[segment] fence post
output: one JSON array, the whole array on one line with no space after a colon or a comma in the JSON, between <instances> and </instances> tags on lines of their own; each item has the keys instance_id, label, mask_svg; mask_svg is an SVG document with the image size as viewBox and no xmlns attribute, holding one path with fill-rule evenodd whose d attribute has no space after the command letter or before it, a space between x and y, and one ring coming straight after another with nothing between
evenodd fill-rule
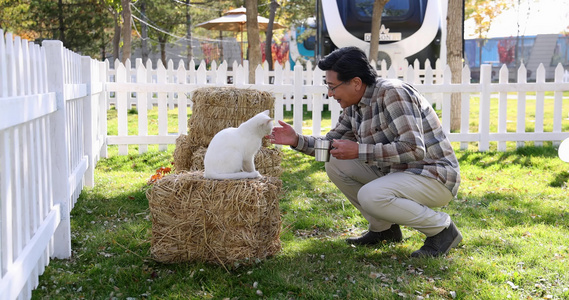
<instances>
[{"instance_id":1,"label":"fence post","mask_svg":"<svg viewBox=\"0 0 569 300\"><path fill-rule=\"evenodd\" d=\"M323 106L323 93L316 93L314 94L310 94L312 101L312 134L314 136L321 136L322 129L321 126ZM319 68L315 68L312 74L312 78L313 86L318 86L323 84L322 80L323 72Z\"/></svg>"},{"instance_id":2,"label":"fence post","mask_svg":"<svg viewBox=\"0 0 569 300\"><path fill-rule=\"evenodd\" d=\"M465 134L469 133L469 127L470 119L469 121L470 109L470 93L461 92L461 120L460 133ZM464 86L470 83L471 74L470 69L466 63L462 70L462 75L461 82L463 86ZM460 147L461 150L468 150L468 142L461 142Z\"/></svg>"},{"instance_id":3,"label":"fence post","mask_svg":"<svg viewBox=\"0 0 569 300\"><path fill-rule=\"evenodd\" d=\"M283 120L284 115L283 98L283 94L281 93L275 93L274 119L277 120ZM283 71L284 73L282 66L277 62L274 67L274 86L278 88L278 87L283 85Z\"/></svg>"},{"instance_id":4,"label":"fence post","mask_svg":"<svg viewBox=\"0 0 569 300\"><path fill-rule=\"evenodd\" d=\"M516 133L525 133L526 129L525 130L526 122L525 116L526 114L526 92L520 91L518 94L517 108L517 112ZM522 62L522 64L518 70L518 84L525 84L527 81L527 70ZM517 148L525 146L525 141L517 141Z\"/></svg>"},{"instance_id":5,"label":"fence post","mask_svg":"<svg viewBox=\"0 0 569 300\"><path fill-rule=\"evenodd\" d=\"M265 81L265 76L263 68L261 64L259 66L258 64L255 70L255 82L253 82L257 85L264 85L269 82L267 81L269 80ZM268 66L267 67L268 69Z\"/></svg>"},{"instance_id":6,"label":"fence post","mask_svg":"<svg viewBox=\"0 0 569 300\"><path fill-rule=\"evenodd\" d=\"M508 101L507 96L507 92L500 92L499 95L498 126L498 130L497 128L498 133L507 133L507 103ZM502 85L508 84L509 80L509 72L506 64L503 64L499 72L499 84ZM497 151L506 151L506 146L507 146L505 141L499 141L497 147Z\"/></svg>"},{"instance_id":7,"label":"fence post","mask_svg":"<svg viewBox=\"0 0 569 300\"><path fill-rule=\"evenodd\" d=\"M96 118L95 114L97 110L93 98L93 82L94 82L91 58L87 56L82 56L81 59L82 69L81 67L83 81L86 85L87 95L85 98L83 108L83 115L85 119L83 132L84 138L83 137L85 153L88 158L88 168L85 173L85 186L94 187L94 170L96 162L95 147L95 142L97 138L97 132L95 122Z\"/></svg>"},{"instance_id":8,"label":"fence post","mask_svg":"<svg viewBox=\"0 0 569 300\"><path fill-rule=\"evenodd\" d=\"M128 114L127 110L128 106L128 101L129 97L127 92L121 92L115 92L115 98L116 104L118 131L118 136L128 136ZM115 83L126 83L128 79L127 78L127 70L124 64L117 61L115 64ZM118 151L119 155L128 155L129 145L127 144L120 144L118 147Z\"/></svg>"},{"instance_id":9,"label":"fence post","mask_svg":"<svg viewBox=\"0 0 569 300\"><path fill-rule=\"evenodd\" d=\"M536 94L535 120L534 127L534 132L537 134L544 132L544 110L545 92L541 91L537 91ZM544 84L546 80L546 71L542 62L536 70L536 84ZM543 142L539 141L535 141L534 146L542 147Z\"/></svg>"},{"instance_id":10,"label":"fence post","mask_svg":"<svg viewBox=\"0 0 569 300\"><path fill-rule=\"evenodd\" d=\"M452 95L451 93L442 93L442 123L443 131L448 135L451 131L451 107L452 103L451 99ZM451 78L452 80L452 75L450 67L447 65L444 71L442 80L444 80L441 84L450 86L452 83Z\"/></svg>"},{"instance_id":11,"label":"fence post","mask_svg":"<svg viewBox=\"0 0 569 300\"><path fill-rule=\"evenodd\" d=\"M102 144L100 150L100 157L106 158L108 157L107 128L107 120L108 110L110 106L109 102L110 94L103 86L102 93L102 99L99 99L99 110L101 114L100 122L98 132L99 136L102 140ZM109 69L109 61L107 58L99 67L99 71L102 76L102 80L103 84L110 82Z\"/></svg>"},{"instance_id":12,"label":"fence post","mask_svg":"<svg viewBox=\"0 0 569 300\"><path fill-rule=\"evenodd\" d=\"M138 136L148 136L148 98L146 92L136 92L136 99L137 103L136 105L138 112ZM136 59L136 80L137 84L143 84L147 83L147 71L143 64L142 59ZM148 145L142 143L139 147L139 154L146 153L148 150Z\"/></svg>"},{"instance_id":13,"label":"fence post","mask_svg":"<svg viewBox=\"0 0 569 300\"><path fill-rule=\"evenodd\" d=\"M188 117L187 116L188 96L184 93L178 93L177 104L178 102L178 134L188 134L187 121ZM186 70L184 64L180 63L178 67L177 72L178 84L186 84ZM217 80L218 84L220 81L220 77L226 78L226 72L219 72ZM220 67L223 71L223 63Z\"/></svg>"},{"instance_id":14,"label":"fence post","mask_svg":"<svg viewBox=\"0 0 569 300\"><path fill-rule=\"evenodd\" d=\"M490 86L492 74L491 75L492 66L488 64L483 64L480 68L480 78L481 88L479 118L479 151L489 151L489 141L490 119Z\"/></svg>"},{"instance_id":15,"label":"fence post","mask_svg":"<svg viewBox=\"0 0 569 300\"><path fill-rule=\"evenodd\" d=\"M66 128L65 93L64 94L65 76L63 46L61 41L50 40L42 42L46 52L46 56L48 79L48 91L56 93L56 103L57 109L53 114L50 128L53 139L51 154L52 164L53 195L54 205L60 204L60 223L55 232L54 237L54 246L53 257L60 258L69 258L71 253L70 213L69 176L70 170L68 170L68 156Z\"/></svg>"},{"instance_id":16,"label":"fence post","mask_svg":"<svg viewBox=\"0 0 569 300\"><path fill-rule=\"evenodd\" d=\"M298 134L302 134L303 112L303 69L302 65L298 64L294 66L294 94L293 98L294 102L293 109L293 126L295 130Z\"/></svg>"},{"instance_id":17,"label":"fence post","mask_svg":"<svg viewBox=\"0 0 569 300\"><path fill-rule=\"evenodd\" d=\"M174 64L171 58L170 60L168 60L166 73L167 77L167 83L176 83L175 80L175 75ZM173 110L175 107L175 101L174 96L175 92L168 92L167 97L167 104L168 110ZM183 65L183 61L181 59L179 64Z\"/></svg>"},{"instance_id":18,"label":"fence post","mask_svg":"<svg viewBox=\"0 0 569 300\"><path fill-rule=\"evenodd\" d=\"M12 202L13 194L12 183L13 179L9 176L0 176L0 277L7 273L13 264L14 256L12 244L13 237L13 207ZM8 74L12 72L8 67L8 59L7 46L11 47L13 42L11 36L7 36L5 41L3 32L0 28L0 98L8 97ZM11 165L13 160L11 157L9 144L10 145L14 142L9 133L0 128L0 174L11 174L12 167Z\"/></svg>"},{"instance_id":19,"label":"fence post","mask_svg":"<svg viewBox=\"0 0 569 300\"><path fill-rule=\"evenodd\" d=\"M554 91L554 109L553 128L552 132L562 132L562 119L563 109L562 111L563 103L563 91ZM557 85L563 82L563 73L564 69L560 62L555 69L554 81L555 85ZM558 141L553 141L553 145L558 147L561 143Z\"/></svg>"},{"instance_id":20,"label":"fence post","mask_svg":"<svg viewBox=\"0 0 569 300\"><path fill-rule=\"evenodd\" d=\"M168 136L168 119L167 92L158 92L158 99L157 97L158 105L158 136ZM167 71L163 64L159 64L157 70L157 85L165 85L167 82ZM205 85L207 76L206 73L205 66L203 60L198 69L198 75L200 71L204 73L202 76L198 76L198 83L200 79ZM159 144L159 151L166 151L168 146L167 144Z\"/></svg>"}]
</instances>

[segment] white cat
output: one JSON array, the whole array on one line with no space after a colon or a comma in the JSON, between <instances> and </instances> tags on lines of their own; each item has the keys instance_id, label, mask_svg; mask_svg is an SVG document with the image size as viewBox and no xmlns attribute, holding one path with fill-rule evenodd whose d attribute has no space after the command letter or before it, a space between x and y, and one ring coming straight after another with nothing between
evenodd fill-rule
<instances>
[{"instance_id":1,"label":"white cat","mask_svg":"<svg viewBox=\"0 0 569 300\"><path fill-rule=\"evenodd\" d=\"M211 141L205 154L204 163L205 168L204 177L210 179L233 179L256 178L261 176L259 172L255 170L254 159L255 155L262 145L262 138L271 133L273 126L273 122L269 115L269 109L256 115L243 123L237 128L232 127L224 129L217 133Z\"/></svg>"}]
</instances>

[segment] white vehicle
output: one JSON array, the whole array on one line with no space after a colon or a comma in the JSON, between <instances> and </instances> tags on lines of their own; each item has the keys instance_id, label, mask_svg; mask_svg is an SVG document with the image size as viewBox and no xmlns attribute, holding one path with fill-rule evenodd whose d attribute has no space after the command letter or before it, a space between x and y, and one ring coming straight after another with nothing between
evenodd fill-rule
<instances>
[{"instance_id":1,"label":"white vehicle","mask_svg":"<svg viewBox=\"0 0 569 300\"><path fill-rule=\"evenodd\" d=\"M442 51L446 42L446 10L447 6L445 0L390 0L385 6L382 17L382 24L380 30L380 42L378 56L370 59L381 60L386 60L388 66L395 62L402 63L405 58L412 64L417 58L423 67L426 58L430 60L432 65L439 58L445 61L447 51ZM314 39L306 38L303 43L291 44L291 59L296 62L295 54L308 53L304 49L312 51L312 58L317 60L335 49L348 46L356 46L368 53L370 47L373 0L317 0L317 15L316 20L313 24L316 34ZM305 54L305 59L309 56Z\"/></svg>"}]
</instances>

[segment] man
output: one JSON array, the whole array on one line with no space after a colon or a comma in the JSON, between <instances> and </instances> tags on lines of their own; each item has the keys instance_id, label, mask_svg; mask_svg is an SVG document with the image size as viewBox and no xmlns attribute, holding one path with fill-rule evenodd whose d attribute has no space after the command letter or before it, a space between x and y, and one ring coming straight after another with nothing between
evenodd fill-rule
<instances>
[{"instance_id":1,"label":"man","mask_svg":"<svg viewBox=\"0 0 569 300\"><path fill-rule=\"evenodd\" d=\"M369 62L364 52L354 46L335 50L317 64L324 71L329 97L333 96L343 109L336 127L326 134L325 139L332 141L331 160L324 165L329 178L361 213L369 223L369 231L361 237L348 238L347 243L355 245L373 245L383 241L399 242L403 239L399 225L411 227L425 234L427 238L422 247L412 253L411 257L435 257L445 255L463 239L448 214L430 209L446 205L456 196L460 181L459 165L451 145L444 133L437 115L427 100L411 86L398 80L381 79ZM297 134L291 126L279 120L281 127L275 127L269 137L272 143L291 146L295 150L314 156L315 137Z\"/></svg>"}]
</instances>

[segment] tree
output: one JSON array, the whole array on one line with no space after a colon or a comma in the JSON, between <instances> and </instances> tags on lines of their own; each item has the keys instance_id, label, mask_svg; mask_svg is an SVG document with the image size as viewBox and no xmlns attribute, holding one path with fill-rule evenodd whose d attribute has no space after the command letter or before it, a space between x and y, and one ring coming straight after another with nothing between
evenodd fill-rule
<instances>
[{"instance_id":1,"label":"tree","mask_svg":"<svg viewBox=\"0 0 569 300\"><path fill-rule=\"evenodd\" d=\"M111 15L113 19L113 27L112 31L113 31L111 46L112 44L112 55L114 59L118 59L120 54L121 29L121 14L122 8L120 0L105 0L106 2L107 9Z\"/></svg>"},{"instance_id":2,"label":"tree","mask_svg":"<svg viewBox=\"0 0 569 300\"><path fill-rule=\"evenodd\" d=\"M33 30L33 26L35 23L32 19L27 17L30 12L30 3L16 0L0 0L0 27L6 32L14 32L24 39L31 40L36 39L39 35L38 31Z\"/></svg>"},{"instance_id":3,"label":"tree","mask_svg":"<svg viewBox=\"0 0 569 300\"><path fill-rule=\"evenodd\" d=\"M190 10L190 0L186 0L185 2L186 8L185 6L186 18L186 27L187 25L186 32L187 53L187 67L189 68L190 63L193 58L193 52L191 46L192 35L191 30L192 24Z\"/></svg>"},{"instance_id":4,"label":"tree","mask_svg":"<svg viewBox=\"0 0 569 300\"><path fill-rule=\"evenodd\" d=\"M280 24L287 26L295 24L299 24L304 23L306 19L315 15L316 0L301 0L303 1L295 0L281 0L280 5L281 9L279 9L276 15L276 19L278 19Z\"/></svg>"},{"instance_id":5,"label":"tree","mask_svg":"<svg viewBox=\"0 0 569 300\"><path fill-rule=\"evenodd\" d=\"M486 41L487 35L495 18L505 10L511 7L513 1L505 0L469 0L466 2L465 17L467 19L473 18L476 26L475 32L477 33L479 40L480 38L479 57L482 57L482 47Z\"/></svg>"},{"instance_id":6,"label":"tree","mask_svg":"<svg viewBox=\"0 0 569 300\"><path fill-rule=\"evenodd\" d=\"M122 10L123 21L122 32L123 39L122 54L122 59L123 65L128 58L130 60L132 44L131 46L132 34L132 28L131 15L130 0L121 0Z\"/></svg>"},{"instance_id":7,"label":"tree","mask_svg":"<svg viewBox=\"0 0 569 300\"><path fill-rule=\"evenodd\" d=\"M25 22L14 27L14 33L20 35L30 33L27 37L33 37L34 41L39 42L46 39L56 39L61 40L66 48L84 55L97 56L98 53L104 53L104 48L106 44L107 35L104 29L109 20L109 16L106 12L104 3L99 0L69 0L63 1L52 0L48 1L29 1L29 10L25 18ZM88 18L84 17L87 15L91 16Z\"/></svg>"},{"instance_id":8,"label":"tree","mask_svg":"<svg viewBox=\"0 0 569 300\"><path fill-rule=\"evenodd\" d=\"M132 15L148 23L148 39L143 39L154 52L160 43L162 59L166 59L165 50L166 44L174 43L186 47L189 41L198 37L218 39L224 36L235 36L235 32L210 31L200 28L191 28L192 24L197 24L220 16L224 11L244 5L244 0L190 0L124 0L126 6L119 0L0 0L0 27L30 41L40 42L45 39L62 39L65 47L85 55L105 59L108 53L113 52L113 58L120 58L121 45L123 51L128 52L128 37L132 37L132 50L143 45L133 34L133 30L123 27L126 21L131 21L130 17L124 17L123 6L132 8ZM275 12L274 21L287 26L294 20L303 20L314 13L314 0L279 0L283 8ZM258 14L270 18L269 0L260 0L257 5L264 9ZM135 17L132 26L136 26L138 32L144 35L141 24ZM142 4L146 4L146 13L142 13ZM188 24L191 30L191 36L188 32ZM123 60L129 55L123 55ZM192 7L188 11L185 7ZM210 40L206 43L215 43Z\"/></svg>"},{"instance_id":9,"label":"tree","mask_svg":"<svg viewBox=\"0 0 569 300\"><path fill-rule=\"evenodd\" d=\"M373 7L371 35L369 55L369 59L377 62L378 54L378 48L379 44L381 20L383 12L385 5L390 0L375 0Z\"/></svg>"},{"instance_id":10,"label":"tree","mask_svg":"<svg viewBox=\"0 0 569 300\"><path fill-rule=\"evenodd\" d=\"M272 53L272 46L273 28L276 10L279 5L276 1L277 0L271 0L269 21L267 30L266 35L265 47L266 59L267 60L269 65L269 69L272 70L273 68L273 61L271 53Z\"/></svg>"},{"instance_id":11,"label":"tree","mask_svg":"<svg viewBox=\"0 0 569 300\"><path fill-rule=\"evenodd\" d=\"M447 61L450 67L452 75L451 82L454 83L460 83L462 78L463 58L463 15L464 13L463 0L448 0L447 31L447 37L446 41L447 51ZM461 93L453 93L451 96L451 126L450 130L457 130L460 128L461 114Z\"/></svg>"},{"instance_id":12,"label":"tree","mask_svg":"<svg viewBox=\"0 0 569 300\"><path fill-rule=\"evenodd\" d=\"M255 70L258 65L262 63L261 60L261 54L259 32L259 27L257 18L258 14L258 2L255 0L245 0L246 14L247 24L246 22L247 32L248 47L247 51L248 53L249 67L249 82L254 82L255 78Z\"/></svg>"},{"instance_id":13,"label":"tree","mask_svg":"<svg viewBox=\"0 0 569 300\"><path fill-rule=\"evenodd\" d=\"M141 57L143 62L146 63L148 60L149 55L148 42L148 25L144 22L145 23L141 23ZM140 8L141 16L143 20L146 21L147 20L146 15L146 0L142 0L140 3Z\"/></svg>"},{"instance_id":14,"label":"tree","mask_svg":"<svg viewBox=\"0 0 569 300\"><path fill-rule=\"evenodd\" d=\"M513 1L505 0L467 0L466 4L465 13L465 18L468 19L473 18L476 25L475 31L479 37L477 38L485 39L491 27L493 20L500 14L505 10L511 7Z\"/></svg>"},{"instance_id":15,"label":"tree","mask_svg":"<svg viewBox=\"0 0 569 300\"><path fill-rule=\"evenodd\" d=\"M151 24L154 28L148 31L148 38L151 40L158 41L159 50L162 63L165 67L167 65L166 50L167 44L184 36L185 36L186 18L184 3L179 3L169 0L154 0L152 1L145 1L146 10L145 11L145 16L143 16L143 22ZM139 26L143 25L139 22Z\"/></svg>"}]
</instances>

